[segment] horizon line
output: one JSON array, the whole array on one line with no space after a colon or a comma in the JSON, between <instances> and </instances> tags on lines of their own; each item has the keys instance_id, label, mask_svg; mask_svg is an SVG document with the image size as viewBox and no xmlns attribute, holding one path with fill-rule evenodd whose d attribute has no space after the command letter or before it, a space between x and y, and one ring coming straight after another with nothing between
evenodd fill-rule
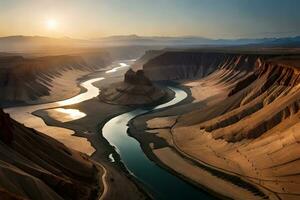
<instances>
[{"instance_id":1,"label":"horizon line","mask_svg":"<svg viewBox=\"0 0 300 200\"><path fill-rule=\"evenodd\" d=\"M115 37L127 37L134 36L142 38L142 37L147 38L199 38L211 40L236 40L251 39L255 40L256 39L272 39L291 38L300 37L300 34L297 34L289 36L284 36L280 37L280 36L260 37L247 37L223 38L217 38L211 37L213 38L208 37L193 35L177 35L179 36L171 35L160 35L162 36L156 35L149 35L127 34L121 35L123 34L117 35L119 34L114 35L102 36L90 38L79 38L67 36L63 36L59 37L43 35L27 35L17 34L15 35L0 35L0 38L19 37L38 37L56 39L62 39L81 40L88 40L86 41L96 40Z\"/></svg>"}]
</instances>

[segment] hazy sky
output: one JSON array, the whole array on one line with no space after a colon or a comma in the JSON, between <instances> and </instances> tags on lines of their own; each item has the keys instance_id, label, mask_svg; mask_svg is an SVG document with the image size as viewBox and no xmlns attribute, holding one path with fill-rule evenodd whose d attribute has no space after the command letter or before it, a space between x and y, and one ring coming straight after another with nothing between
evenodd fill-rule
<instances>
[{"instance_id":1,"label":"hazy sky","mask_svg":"<svg viewBox=\"0 0 300 200\"><path fill-rule=\"evenodd\" d=\"M0 36L13 35L37 35L61 37L66 36L78 38L94 38L112 35L136 34L150 36L156 35L161 36L181 36L186 35L201 36L213 38L226 38L288 36L300 35L300 0L0 0Z\"/></svg>"}]
</instances>

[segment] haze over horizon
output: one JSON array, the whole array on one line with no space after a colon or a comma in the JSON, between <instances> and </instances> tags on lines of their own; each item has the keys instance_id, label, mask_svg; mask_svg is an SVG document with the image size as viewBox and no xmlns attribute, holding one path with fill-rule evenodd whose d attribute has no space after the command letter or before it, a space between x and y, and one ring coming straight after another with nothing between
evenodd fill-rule
<instances>
[{"instance_id":1,"label":"haze over horizon","mask_svg":"<svg viewBox=\"0 0 300 200\"><path fill-rule=\"evenodd\" d=\"M263 1L257 0L248 1L230 0L226 1L214 0L190 0L186 1L174 0L156 0L152 1L140 0L130 0L126 1L116 0L104 0L98 1L94 0L84 1L77 0L73 1L29 0L2 0L0 3L0 36L21 35L55 37L68 37L84 39L103 37L114 35L130 35L134 34L144 36L199 36L209 38L223 39L278 37L287 37L300 35L300 13L297 11L300 5L300 1L294 0L286 0L284 3L279 0L267 0Z\"/></svg>"}]
</instances>

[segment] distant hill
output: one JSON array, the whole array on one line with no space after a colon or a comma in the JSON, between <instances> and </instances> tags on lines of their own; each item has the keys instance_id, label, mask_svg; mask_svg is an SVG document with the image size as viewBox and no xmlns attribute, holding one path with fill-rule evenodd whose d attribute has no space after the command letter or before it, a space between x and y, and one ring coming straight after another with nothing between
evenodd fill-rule
<instances>
[{"instance_id":1,"label":"distant hill","mask_svg":"<svg viewBox=\"0 0 300 200\"><path fill-rule=\"evenodd\" d=\"M276 46L281 47L300 47L300 36L295 36L297 37L280 38L274 39L273 40L262 43L262 45Z\"/></svg>"},{"instance_id":2,"label":"distant hill","mask_svg":"<svg viewBox=\"0 0 300 200\"><path fill-rule=\"evenodd\" d=\"M157 45L172 46L191 45L198 44L209 44L213 42L213 40L208 38L200 37L169 37L149 36L142 36L132 35L124 36L120 35L122 36L113 36L96 39L92 40L98 42L105 45L111 45L115 46L120 45L148 45L153 46Z\"/></svg>"},{"instance_id":3,"label":"distant hill","mask_svg":"<svg viewBox=\"0 0 300 200\"><path fill-rule=\"evenodd\" d=\"M213 39L202 37L193 36L177 37L170 37L148 36L126 35L128 36L119 35L121 36L114 36L95 39L92 41L106 45L163 45L167 47L182 46L195 46L208 45L212 46L243 45L255 45L259 44L264 45L291 45L295 46L295 44L299 45L300 36L295 37L275 38L261 38L253 39L249 38L235 39Z\"/></svg>"},{"instance_id":4,"label":"distant hill","mask_svg":"<svg viewBox=\"0 0 300 200\"><path fill-rule=\"evenodd\" d=\"M7 37L0 37L0 51L11 52L15 51L18 52L29 51L34 50L45 49L61 47L72 47L80 45L85 43L85 41L84 40L80 40L68 38L54 38L38 36L9 36Z\"/></svg>"},{"instance_id":5,"label":"distant hill","mask_svg":"<svg viewBox=\"0 0 300 200\"><path fill-rule=\"evenodd\" d=\"M188 47L211 46L235 46L252 45L281 47L300 47L300 36L294 37L278 38L238 39L212 39L208 38L191 36L181 37L168 37L148 36L126 35L122 35L118 36L105 37L87 40L83 40L70 38L54 38L38 36L16 36L0 37L0 51L7 52L14 52L37 51L47 49L72 48L98 48L103 47L126 46L147 46L176 47Z\"/></svg>"}]
</instances>

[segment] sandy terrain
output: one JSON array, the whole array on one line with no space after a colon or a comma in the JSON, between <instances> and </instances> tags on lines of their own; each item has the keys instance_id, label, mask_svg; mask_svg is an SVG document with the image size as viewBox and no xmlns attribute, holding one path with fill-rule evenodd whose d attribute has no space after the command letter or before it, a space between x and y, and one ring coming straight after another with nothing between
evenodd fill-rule
<instances>
[{"instance_id":1,"label":"sandy terrain","mask_svg":"<svg viewBox=\"0 0 300 200\"><path fill-rule=\"evenodd\" d=\"M64 71L63 76L57 77L56 77L51 81L51 85L47 86L49 87L49 95L43 96L38 99L34 101L27 101L27 103L32 103L37 104L41 103L57 101L70 98L76 95L81 92L81 88L78 86L78 82L77 79L80 78L85 75L89 74L90 72L78 70L71 70L69 71Z\"/></svg>"},{"instance_id":2,"label":"sandy terrain","mask_svg":"<svg viewBox=\"0 0 300 200\"><path fill-rule=\"evenodd\" d=\"M53 108L55 109L51 109L45 110L51 118L52 118L58 121L65 122L76 120L82 118L86 116L86 114L79 111L80 110L75 109L71 109L57 108Z\"/></svg>"},{"instance_id":3,"label":"sandy terrain","mask_svg":"<svg viewBox=\"0 0 300 200\"><path fill-rule=\"evenodd\" d=\"M246 190L240 188L233 184L229 183L225 180L221 180L207 171L200 168L191 163L184 159L170 148L166 147L166 148L157 149L153 150L155 155L166 165L174 170L178 173L182 175L191 179L196 182L201 182L201 185L206 188L212 188L217 194L222 194L227 197L235 199L242 199L240 200L249 199L261 199L261 196L255 196L250 192ZM173 164L176 163L176 165Z\"/></svg>"},{"instance_id":4,"label":"sandy terrain","mask_svg":"<svg viewBox=\"0 0 300 200\"><path fill-rule=\"evenodd\" d=\"M173 126L176 122L177 117L163 117L159 118L154 118L150 120L147 121L147 127L150 128L155 129L160 128L169 127Z\"/></svg>"}]
</instances>

